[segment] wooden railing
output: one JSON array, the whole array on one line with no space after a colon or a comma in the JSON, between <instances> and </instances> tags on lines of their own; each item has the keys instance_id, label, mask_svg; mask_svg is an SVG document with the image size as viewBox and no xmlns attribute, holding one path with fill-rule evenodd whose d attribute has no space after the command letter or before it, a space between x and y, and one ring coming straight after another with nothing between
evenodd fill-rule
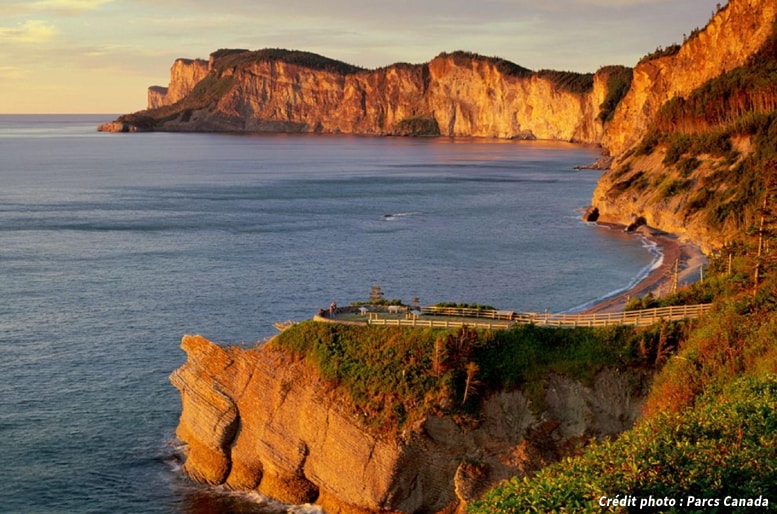
<instances>
[{"instance_id":1,"label":"wooden railing","mask_svg":"<svg viewBox=\"0 0 777 514\"><path fill-rule=\"evenodd\" d=\"M495 330L500 329L500 330L507 329L515 324L511 322L504 322L500 323L492 322L449 320L415 318L407 319L398 319L372 318L368 320L368 325L385 326L403 326L429 328L459 328L465 326L472 328L479 328Z\"/></svg>"},{"instance_id":2,"label":"wooden railing","mask_svg":"<svg viewBox=\"0 0 777 514\"><path fill-rule=\"evenodd\" d=\"M531 324L548 327L596 327L618 325L647 326L662 320L676 320L697 318L710 311L712 304L698 304L666 307L605 314L562 314L540 313L522 313L513 311L439 307L420 307L417 315L410 315L405 319L382 318L378 316L370 316L367 322L371 325L428 327L433 328L455 328L466 326L473 328L505 329L517 324ZM445 320L440 317L461 318L474 318L476 321L455 319Z\"/></svg>"},{"instance_id":3,"label":"wooden railing","mask_svg":"<svg viewBox=\"0 0 777 514\"><path fill-rule=\"evenodd\" d=\"M554 314L520 313L514 318L514 322L526 324L531 323L540 326L571 327L586 327L620 325L647 326L663 320L672 321L698 318L711 310L713 304L697 304L665 307L613 313L583 314Z\"/></svg>"}]
</instances>

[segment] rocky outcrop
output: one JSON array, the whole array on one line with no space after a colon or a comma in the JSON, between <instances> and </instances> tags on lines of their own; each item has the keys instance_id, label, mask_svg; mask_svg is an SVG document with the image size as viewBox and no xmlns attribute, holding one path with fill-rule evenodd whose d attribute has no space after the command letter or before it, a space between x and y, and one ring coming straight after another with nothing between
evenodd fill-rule
<instances>
[{"instance_id":1,"label":"rocky outcrop","mask_svg":"<svg viewBox=\"0 0 777 514\"><path fill-rule=\"evenodd\" d=\"M590 437L617 433L631 426L639 413L648 378L643 372L602 370L590 387L556 375L548 377L543 407L533 406L520 391L503 391L484 400L477 425L461 426L450 417L428 417L398 433L373 434L352 411L347 400L332 393L332 389L310 365L270 346L252 349L222 348L198 336L185 336L181 345L188 355L187 362L170 376L181 394L183 409L176 435L186 444L185 472L195 480L240 489L255 489L263 494L291 503L317 502L329 512L434 512L460 505L478 496L501 479L535 470L565 453L570 447Z\"/></svg>"},{"instance_id":2,"label":"rocky outcrop","mask_svg":"<svg viewBox=\"0 0 777 514\"><path fill-rule=\"evenodd\" d=\"M209 62L201 59L177 59L171 67L169 87L155 86L149 87L148 94L148 109L157 109L164 106L172 105L181 100L191 93L196 85L207 76L210 70Z\"/></svg>"}]
</instances>

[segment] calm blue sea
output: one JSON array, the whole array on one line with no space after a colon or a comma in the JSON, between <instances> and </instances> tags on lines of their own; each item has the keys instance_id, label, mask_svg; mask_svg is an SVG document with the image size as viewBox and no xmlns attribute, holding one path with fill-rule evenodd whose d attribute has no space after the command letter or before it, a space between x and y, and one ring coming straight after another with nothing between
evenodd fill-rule
<instances>
[{"instance_id":1,"label":"calm blue sea","mask_svg":"<svg viewBox=\"0 0 777 514\"><path fill-rule=\"evenodd\" d=\"M178 473L174 432L180 410L179 396L166 377L186 359L178 345L183 334L196 332L223 343L251 345L273 334L272 322L308 318L320 307L367 299L372 285L379 284L387 297L424 302L463 301L519 310L569 310L631 284L655 258L637 238L582 223L579 210L588 203L600 172L572 170L597 158L596 150L572 145L505 141L324 136L266 136L195 134L101 134L94 127L112 116L0 116L0 512L152 512L156 513L267 512L275 509L249 498L193 485Z\"/></svg>"}]
</instances>

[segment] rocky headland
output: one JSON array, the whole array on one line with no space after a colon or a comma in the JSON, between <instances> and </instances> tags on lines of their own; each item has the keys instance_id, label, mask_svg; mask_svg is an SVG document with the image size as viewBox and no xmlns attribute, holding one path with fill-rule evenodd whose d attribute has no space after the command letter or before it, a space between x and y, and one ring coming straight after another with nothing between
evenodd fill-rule
<instances>
[{"instance_id":1,"label":"rocky headland","mask_svg":"<svg viewBox=\"0 0 777 514\"><path fill-rule=\"evenodd\" d=\"M486 396L482 402L477 419L465 423L451 415L425 417L393 433L373 430L354 410L348 399L334 393L331 381L325 380L310 362L268 345L251 349L223 348L199 336L184 336L182 343L188 362L172 374L171 381L181 393L183 409L176 435L187 445L184 469L196 481L238 489L256 489L261 493L288 503L317 502L329 513L408 512L451 512L476 498L500 480L530 473L568 454L590 438L617 434L630 427L638 416L650 381L650 373L640 368L602 368L589 385L552 373L548 375L541 394L541 405L534 405L521 390L507 390Z\"/></svg>"},{"instance_id":2,"label":"rocky headland","mask_svg":"<svg viewBox=\"0 0 777 514\"><path fill-rule=\"evenodd\" d=\"M415 65L401 63L375 70L365 70L307 52L268 49L259 51L223 50L212 53L208 61L180 59L173 63L169 87L152 86L148 94L148 110L124 116L99 128L106 131L166 130L181 131L311 132L386 135L431 135L558 140L596 143L602 139L603 121L610 113L602 110L616 76L626 81L631 70L621 67L608 67L591 74L542 71L534 72L502 59L484 57L466 52L442 53L427 63Z\"/></svg>"}]
</instances>

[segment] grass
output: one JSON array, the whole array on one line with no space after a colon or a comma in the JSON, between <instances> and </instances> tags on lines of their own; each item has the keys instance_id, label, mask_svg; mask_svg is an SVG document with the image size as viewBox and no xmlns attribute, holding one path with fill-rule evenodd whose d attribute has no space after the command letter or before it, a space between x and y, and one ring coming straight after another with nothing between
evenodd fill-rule
<instances>
[{"instance_id":1,"label":"grass","mask_svg":"<svg viewBox=\"0 0 777 514\"><path fill-rule=\"evenodd\" d=\"M313 364L336 391L348 398L355 409L375 432L381 433L397 429L424 416L440 414L467 415L476 412L482 397L492 391L523 387L538 409L542 404L542 384L548 373L554 372L588 383L602 366L631 366L652 365L651 356L645 349L656 348L667 335L666 330L625 327L559 329L552 330L526 326L501 331L421 329L393 327L375 327L305 322L287 329L273 340L272 345ZM472 384L478 384L476 392L469 388Z\"/></svg>"}]
</instances>

